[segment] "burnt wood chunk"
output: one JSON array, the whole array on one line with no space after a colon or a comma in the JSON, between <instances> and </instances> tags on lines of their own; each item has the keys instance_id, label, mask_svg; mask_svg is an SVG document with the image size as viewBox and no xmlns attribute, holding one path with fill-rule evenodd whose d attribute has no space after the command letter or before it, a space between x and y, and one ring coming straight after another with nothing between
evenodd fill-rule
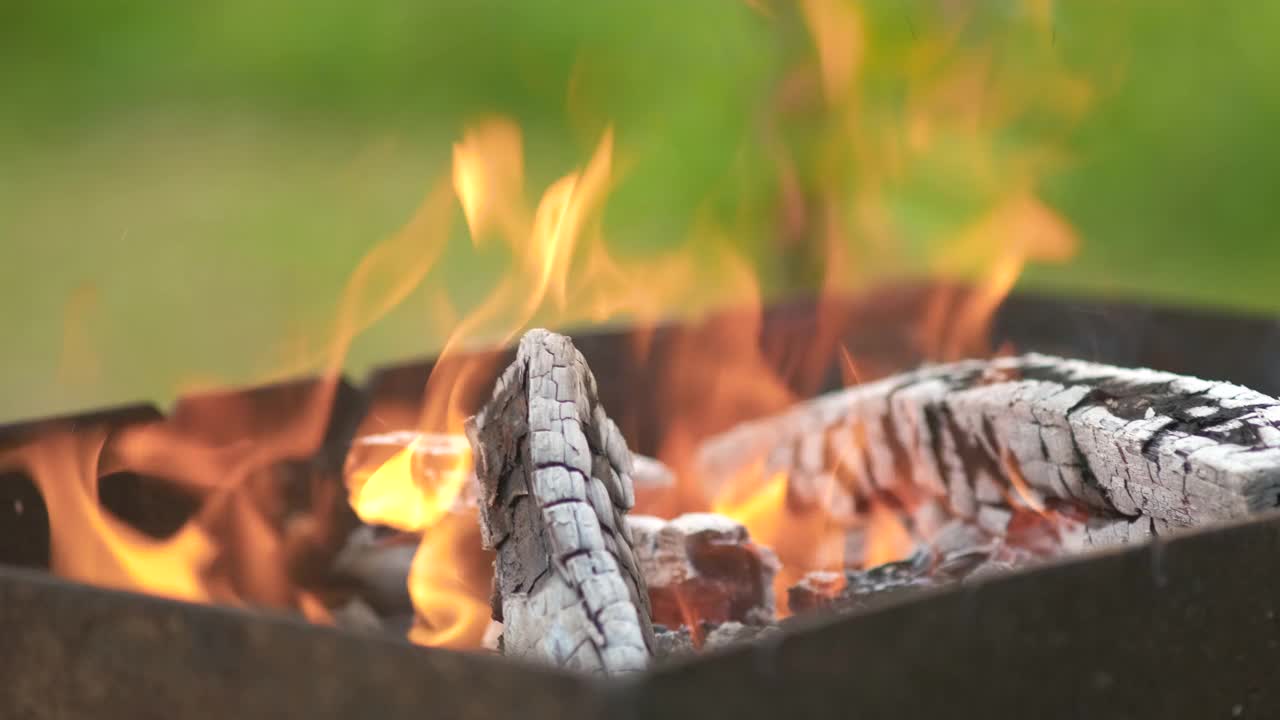
<instances>
[{"instance_id":1,"label":"burnt wood chunk","mask_svg":"<svg viewBox=\"0 0 1280 720\"><path fill-rule=\"evenodd\" d=\"M618 429L598 403L595 379L568 337L534 329L521 338L515 362L500 375L490 402L466 424L480 486L480 517L484 544L496 551L493 607L494 619L503 622L502 652L584 671L610 673L639 671L647 665L654 644L646 589L623 516L634 503L631 455Z\"/></svg>"},{"instance_id":2,"label":"burnt wood chunk","mask_svg":"<svg viewBox=\"0 0 1280 720\"><path fill-rule=\"evenodd\" d=\"M746 527L728 517L709 513L689 513L669 521L651 516L632 516L627 520L634 542L634 552L648 587L654 622L673 628L693 622L763 624L775 618L773 579L780 565L771 550L752 543Z\"/></svg>"},{"instance_id":3,"label":"burnt wood chunk","mask_svg":"<svg viewBox=\"0 0 1280 720\"><path fill-rule=\"evenodd\" d=\"M1128 369L1037 354L932 366L824 395L777 416L746 423L703 443L696 462L703 482L712 483L762 464L765 473L786 472L793 481L833 472L858 507L881 493L909 491L913 496L943 500L950 514L997 526L1004 518L984 507L1008 505L1036 507L1049 500L1086 506L1097 515L1113 518L1150 518L1152 522L1087 533L1086 543L1128 542L1155 531L1230 519L1275 506L1280 495L1280 400L1238 386L1144 369Z\"/></svg>"}]
</instances>

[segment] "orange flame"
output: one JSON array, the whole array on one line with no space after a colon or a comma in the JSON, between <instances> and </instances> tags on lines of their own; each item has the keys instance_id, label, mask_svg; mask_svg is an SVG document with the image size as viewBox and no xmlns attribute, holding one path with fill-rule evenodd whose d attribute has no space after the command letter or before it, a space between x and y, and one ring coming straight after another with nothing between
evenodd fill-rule
<instances>
[{"instance_id":1,"label":"orange flame","mask_svg":"<svg viewBox=\"0 0 1280 720\"><path fill-rule=\"evenodd\" d=\"M782 570L775 576L774 591L781 617L789 615L786 590L808 572L814 570L836 570L845 566L845 537L847 526L827 510L831 507L830 497L818 498L815 507L798 513L787 506L788 478L785 473L774 474L761 482L751 480L759 472L749 472L725 485L711 506L712 511L729 517L743 524L749 531L753 541L774 550L782 564ZM834 491L834 484L829 484L827 493Z\"/></svg>"},{"instance_id":2,"label":"orange flame","mask_svg":"<svg viewBox=\"0 0 1280 720\"><path fill-rule=\"evenodd\" d=\"M549 186L531 215L523 201L522 139L519 129L510 121L491 118L469 129L453 151L453 185L475 244L493 231L502 234L516 256L516 266L478 309L460 321L445 344L427 386L419 428L458 435L468 410L483 391L478 385L492 366L492 359L463 359L461 351L479 340L506 344L531 323L549 299L553 308L563 312L568 302L568 274L579 242L588 232L608 185L613 145L612 132L606 130L585 169L566 175ZM419 619L410 636L418 643L466 647L478 645L487 625L488 610L483 593L465 582L465 540L478 545L476 510L455 508L470 473L470 450L458 452L458 462L425 487L414 464L415 446L407 446L367 474L353 475L353 506L362 519L423 532L408 585Z\"/></svg>"},{"instance_id":3,"label":"orange flame","mask_svg":"<svg viewBox=\"0 0 1280 720\"><path fill-rule=\"evenodd\" d=\"M785 588L806 572L882 563L905 556L914 540L895 507L879 502L851 509L834 481L821 486L815 507L795 508L793 478L756 471L731 478L695 478L692 457L700 439L747 419L780 411L816 389L837 365L847 384L869 379L886 369L857 363L845 341L853 327L837 303L821 303L816 326L776 347L762 347L762 279L744 257L739 232L710 211L696 218L687 246L657 257L622 259L609 252L602 236L601 215L616 172L613 131L606 129L584 165L549 184L534 206L526 201L523 135L515 122L493 117L468 127L453 148L450 177L435 183L403 230L377 244L360 262L343 291L332 331L322 347L303 346L281 376L321 368L321 381L291 400L282 415L230 395L179 406L168 420L116 431L60 430L0 456L0 466L24 467L34 477L49 505L55 572L81 580L194 600L282 605L324 622L329 614L287 571L302 546L318 545L327 528L323 515L291 518L270 470L277 461L310 457L321 445L346 354L357 335L399 304L430 275L448 240L456 199L475 247L498 235L512 255L512 266L475 310L458 316L441 288L430 312L451 329L413 419L386 418L384 429L411 430L412 436L385 439L385 453L346 472L348 502L365 521L423 533L408 582L418 617L410 638L423 644L475 647L487 626L488 557L480 551L475 508L469 506L470 456L459 434L464 417L485 397L499 355L468 355L475 346L506 345L535 322L561 326L627 317L636 324L636 403L660 403L668 424L651 443L680 479L669 514L709 508L743 522L756 542L773 547L784 565L776 588L785 613ZM1090 89L1067 72L1051 72L1032 92L1003 86L995 48L966 46L964 6L932 31L925 18L892 68L898 100L876 104L876 8L848 0L803 0L794 7L813 40L808 55L783 80L763 138L749 138L778 169L778 204L790 253L815 247L824 299L913 271L973 281L972 292L940 292L917 326L920 356L946 359L989 352L989 319L1029 262L1065 260L1078 244L1074 229L1035 192L1057 155L1053 147L1016 148L1002 133L1034 110L1047 109L1074 120L1089 106ZM196 515L167 540L150 539L101 509L96 484L107 467L166 477L204 501ZM921 223L902 196L912 184L944 185L968 190L965 209L947 222ZM740 309L669 336L658 350L653 324L673 314L688 317L729 300ZM87 290L67 305L66 354L86 356L85 321L96 301ZM1045 512L1014 467L1006 468L1013 490L1027 507ZM97 366L64 358L63 371L69 379L94 377ZM1050 27L1047 0L1033 0L1030 18L1042 34ZM797 119L814 141L802 147L787 140ZM846 538L854 530L865 535L859 554L846 556ZM774 3L756 3L773 19L786 10Z\"/></svg>"},{"instance_id":4,"label":"orange flame","mask_svg":"<svg viewBox=\"0 0 1280 720\"><path fill-rule=\"evenodd\" d=\"M37 484L48 508L52 551L52 570L60 575L80 581L120 589L129 589L191 601L209 601L211 596L198 571L212 561L216 549L214 543L202 529L190 523L167 540L154 540L107 513L98 503L98 458L107 437L103 431L59 432L47 434L39 442L0 456L0 467L26 470Z\"/></svg>"},{"instance_id":5,"label":"orange flame","mask_svg":"<svg viewBox=\"0 0 1280 720\"><path fill-rule=\"evenodd\" d=\"M480 538L476 513L449 513L425 532L413 562L409 578L409 590L418 618L410 633L410 639L418 644L468 648L478 646L489 623L489 604L485 601L489 587L487 570L491 569L489 557L480 551Z\"/></svg>"},{"instance_id":6,"label":"orange flame","mask_svg":"<svg viewBox=\"0 0 1280 720\"><path fill-rule=\"evenodd\" d=\"M872 567L905 558L916 548L916 543L899 513L891 509L882 503L872 503L867 516L866 539L861 562L862 567Z\"/></svg>"},{"instance_id":7,"label":"orange flame","mask_svg":"<svg viewBox=\"0 0 1280 720\"><path fill-rule=\"evenodd\" d=\"M390 458L372 465L348 467L346 474L351 506L365 522L393 527L410 532L421 532L432 527L457 505L466 484L471 478L471 450L465 438L459 435L427 435L395 433L388 436L364 437L356 443L366 446L378 442L395 449Z\"/></svg>"}]
</instances>

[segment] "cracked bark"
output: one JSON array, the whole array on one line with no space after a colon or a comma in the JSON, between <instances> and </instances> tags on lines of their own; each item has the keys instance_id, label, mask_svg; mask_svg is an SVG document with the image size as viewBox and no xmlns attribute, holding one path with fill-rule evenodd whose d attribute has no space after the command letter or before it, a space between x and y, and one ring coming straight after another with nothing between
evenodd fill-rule
<instances>
[{"instance_id":1,"label":"cracked bark","mask_svg":"<svg viewBox=\"0 0 1280 720\"><path fill-rule=\"evenodd\" d=\"M503 623L502 652L584 671L613 673L644 669L654 646L647 592L634 556L624 514L634 503L632 458L619 431L598 403L595 380L569 338L535 329L522 337L515 362L499 378L491 400L466 426L481 490L481 522L485 546L496 549L493 616Z\"/></svg>"},{"instance_id":2,"label":"cracked bark","mask_svg":"<svg viewBox=\"0 0 1280 720\"><path fill-rule=\"evenodd\" d=\"M1239 386L1142 369L1129 369L1035 354L933 366L819 397L778 416L749 422L703 443L696 466L704 482L713 484L762 463L765 473L787 472L797 488L813 477L834 472L856 503L904 490L940 499L954 516L977 518L983 507L1018 501L1062 500L1091 508L1098 520L1084 541L1094 543L1128 542L1158 531L1232 518L1276 506L1280 493L1280 401Z\"/></svg>"}]
</instances>

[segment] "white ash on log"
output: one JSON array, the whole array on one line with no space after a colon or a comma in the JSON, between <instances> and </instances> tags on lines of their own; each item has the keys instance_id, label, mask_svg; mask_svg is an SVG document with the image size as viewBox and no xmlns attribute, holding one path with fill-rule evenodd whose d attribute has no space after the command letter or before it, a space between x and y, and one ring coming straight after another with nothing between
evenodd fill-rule
<instances>
[{"instance_id":1,"label":"white ash on log","mask_svg":"<svg viewBox=\"0 0 1280 720\"><path fill-rule=\"evenodd\" d=\"M714 623L736 621L748 624L760 624L772 621L776 613L772 583L780 563L770 549L752 543L746 527L725 516L708 513L689 513L669 521L651 516L631 516L626 519L634 541L633 550L648 587L653 621L671 628L703 621Z\"/></svg>"},{"instance_id":2,"label":"white ash on log","mask_svg":"<svg viewBox=\"0 0 1280 720\"><path fill-rule=\"evenodd\" d=\"M1280 401L1242 387L1143 369L1128 369L1034 354L1017 357L931 366L813 399L781 415L747 423L705 442L698 455L698 471L704 483L732 477L762 463L766 473L785 472L799 485L821 475L834 475L856 504L903 489L945 501L950 514L977 519L983 506L1040 505L1052 499L1085 506L1110 519L1149 517L1155 532L1236 517L1275 506L1280 495ZM1087 534L1085 542L1109 542L1142 534L1127 530ZM983 523L996 525L1001 519L988 511Z\"/></svg>"},{"instance_id":3,"label":"white ash on log","mask_svg":"<svg viewBox=\"0 0 1280 720\"><path fill-rule=\"evenodd\" d=\"M493 607L494 619L503 622L502 652L579 670L608 673L639 671L646 667L654 645L646 587L633 552L624 514L633 504L632 459L620 432L598 403L595 380L569 338L537 329L522 337L515 362L500 376L490 402L466 424L481 490L480 515L484 545L496 550Z\"/></svg>"}]
</instances>

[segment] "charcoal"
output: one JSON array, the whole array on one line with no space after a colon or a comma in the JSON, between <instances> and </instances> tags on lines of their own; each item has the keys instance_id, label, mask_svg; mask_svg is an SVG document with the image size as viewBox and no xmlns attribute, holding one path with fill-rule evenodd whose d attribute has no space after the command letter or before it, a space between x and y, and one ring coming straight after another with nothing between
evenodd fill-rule
<instances>
[{"instance_id":1,"label":"charcoal","mask_svg":"<svg viewBox=\"0 0 1280 720\"><path fill-rule=\"evenodd\" d=\"M940 584L940 580L933 578L934 554L926 549L921 549L902 561L891 562L863 570L846 570L841 578L830 572L809 573L800 582L788 589L788 597L793 613L823 608L839 611L857 610L897 597Z\"/></svg>"},{"instance_id":2,"label":"charcoal","mask_svg":"<svg viewBox=\"0 0 1280 720\"><path fill-rule=\"evenodd\" d=\"M728 517L707 513L690 513L668 521L652 516L631 516L628 521L637 560L647 583L654 622L675 628L693 622L723 623L729 621L757 624L772 620L775 614L772 580L780 565L771 550L752 543L746 527Z\"/></svg>"}]
</instances>

